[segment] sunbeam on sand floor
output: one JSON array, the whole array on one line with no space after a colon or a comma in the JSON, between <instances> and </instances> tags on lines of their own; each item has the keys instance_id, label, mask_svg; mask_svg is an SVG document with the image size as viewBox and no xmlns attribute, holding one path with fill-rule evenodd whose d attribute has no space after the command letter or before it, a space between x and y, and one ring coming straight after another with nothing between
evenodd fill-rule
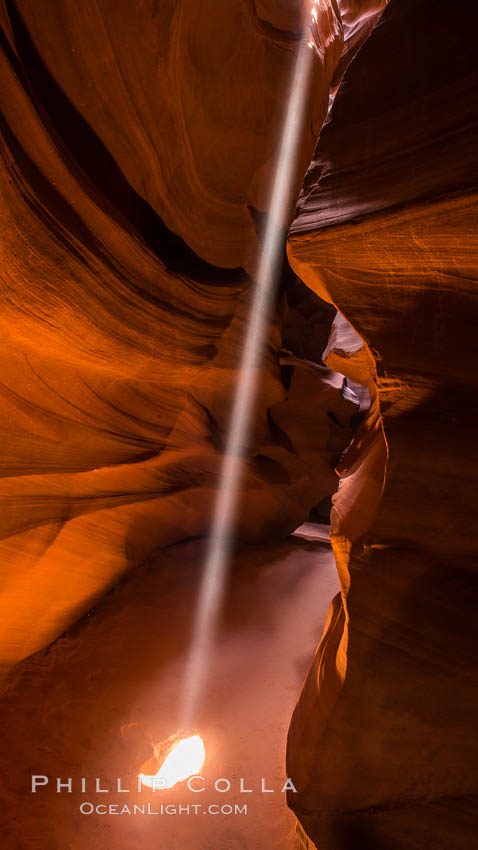
<instances>
[{"instance_id":1,"label":"sunbeam on sand floor","mask_svg":"<svg viewBox=\"0 0 478 850\"><path fill-rule=\"evenodd\" d=\"M194 792L183 781L166 790L138 789L138 772L154 775L162 744L168 737L177 706L202 553L197 543L174 547L117 587L91 615L49 649L23 665L17 684L2 700L5 752L1 773L10 780L3 792L2 826L3 846L55 850L75 850L87 846L95 850L141 850L148 846L176 850L262 850L266 847L289 850L295 847L294 819L285 802L285 742L290 717L321 632L330 600L338 588L333 556L327 544L291 538L279 547L255 549L237 556L233 565L233 579L212 659L211 685L204 702L200 720L207 756ZM31 775L48 777L48 784L39 783L35 793L30 795ZM124 806L131 810L137 804L137 814L117 816ZM57 777L66 784L57 792ZM248 812L234 813L236 804ZM147 815L149 810L164 814Z\"/></svg>"}]
</instances>

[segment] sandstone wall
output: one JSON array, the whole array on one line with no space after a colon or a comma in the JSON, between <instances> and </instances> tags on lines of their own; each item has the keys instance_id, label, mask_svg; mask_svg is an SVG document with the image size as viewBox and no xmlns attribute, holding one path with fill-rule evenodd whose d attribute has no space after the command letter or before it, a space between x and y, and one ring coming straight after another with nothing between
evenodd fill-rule
<instances>
[{"instance_id":1,"label":"sandstone wall","mask_svg":"<svg viewBox=\"0 0 478 850\"><path fill-rule=\"evenodd\" d=\"M350 68L307 175L289 240L289 256L296 273L318 294L338 307L364 343L355 353L336 340L326 362L369 385L373 404L355 445L342 464L342 478L332 514L332 539L342 586L293 719L289 735L288 771L299 779L300 795L289 799L308 834L322 850L366 848L421 850L426 846L464 850L473 844L472 804L476 788L476 745L472 730L477 706L473 659L476 642L476 481L475 418L476 374L477 178L476 43L471 34L476 13L470 3L456 11L446 2L391 2L383 19Z\"/></svg>"},{"instance_id":2,"label":"sandstone wall","mask_svg":"<svg viewBox=\"0 0 478 850\"><path fill-rule=\"evenodd\" d=\"M2 0L0 67L2 312L0 432L2 436L0 546L0 664L6 667L52 641L127 570L164 545L207 533L246 321L250 292L290 80L299 47L304 3L263 0L128 2ZM283 382L279 357L282 327L296 325L301 311L285 300L271 320L250 456L246 461L244 506L239 522L239 539L254 542L283 537L307 517L311 507L336 486L335 455L348 443L354 406L344 402L338 381L328 372L308 365L296 369L290 388ZM298 190L327 110L337 65L346 62L348 49L337 10L326 4L333 28L322 62L315 57L302 146L294 180ZM303 392L314 400L305 425ZM322 325L316 310L308 329ZM325 311L321 336L332 318Z\"/></svg>"}]
</instances>

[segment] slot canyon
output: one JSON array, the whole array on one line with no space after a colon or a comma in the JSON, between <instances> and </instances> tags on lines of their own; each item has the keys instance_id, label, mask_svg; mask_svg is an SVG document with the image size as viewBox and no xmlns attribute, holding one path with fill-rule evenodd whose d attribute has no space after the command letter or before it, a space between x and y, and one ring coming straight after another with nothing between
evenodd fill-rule
<instances>
[{"instance_id":1,"label":"slot canyon","mask_svg":"<svg viewBox=\"0 0 478 850\"><path fill-rule=\"evenodd\" d=\"M0 0L1 373L0 582L0 847L14 850L471 850L476 840L477 750L476 611L476 451L478 211L477 9L471 1L453 5L443 0L36 0ZM235 455L237 492L214 629L204 651L203 691L191 724L182 725L180 706L199 610L226 457ZM206 755L171 787L152 789L140 780L155 775L178 739L200 735ZM260 263L269 240L276 247L269 268L270 298L257 362L242 359L253 321ZM241 379L250 374L251 423L232 452L230 439ZM288 200L277 210L277 185ZM294 131L293 156L283 141Z\"/></svg>"}]
</instances>

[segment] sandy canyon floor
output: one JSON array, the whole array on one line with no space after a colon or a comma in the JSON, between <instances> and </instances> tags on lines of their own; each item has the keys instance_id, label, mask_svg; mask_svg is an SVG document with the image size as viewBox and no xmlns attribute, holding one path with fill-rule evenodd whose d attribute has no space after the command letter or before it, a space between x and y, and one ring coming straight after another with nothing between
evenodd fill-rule
<instances>
[{"instance_id":1,"label":"sandy canyon floor","mask_svg":"<svg viewBox=\"0 0 478 850\"><path fill-rule=\"evenodd\" d=\"M180 694L201 565L201 543L193 542L169 548L115 588L96 608L50 648L22 664L13 688L0 700L3 723L1 845L8 850L205 850L287 850L296 848L295 819L286 806L283 792L286 737L292 711L322 631L330 600L339 588L330 545L311 538L309 526L303 537L292 536L283 545L246 551L235 557L218 641L210 665L209 685L197 729L205 741L207 756L202 772L206 791L194 794L182 783L171 790L137 793L137 773L153 753L153 746L177 731ZM159 812L161 804L191 806L181 814L146 815L80 814L83 802L133 808L134 803ZM247 814L211 814L208 806L246 804ZM31 794L31 774L49 776L49 785ZM230 779L231 791L218 794L213 785L219 776ZM56 778L72 779L72 793L56 792ZM133 789L128 793L117 793L116 778L121 777L122 787ZM95 793L95 777L109 793ZM240 777L253 793L240 793ZM261 778L274 793L261 793ZM81 793L81 776L87 778L87 792Z\"/></svg>"}]
</instances>

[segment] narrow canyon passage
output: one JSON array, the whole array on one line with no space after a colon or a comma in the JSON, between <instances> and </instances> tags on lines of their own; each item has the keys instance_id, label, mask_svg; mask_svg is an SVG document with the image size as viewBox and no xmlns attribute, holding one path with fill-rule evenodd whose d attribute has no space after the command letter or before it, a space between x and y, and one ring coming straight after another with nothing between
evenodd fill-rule
<instances>
[{"instance_id":1,"label":"narrow canyon passage","mask_svg":"<svg viewBox=\"0 0 478 850\"><path fill-rule=\"evenodd\" d=\"M171 547L113 590L96 609L50 648L19 666L17 683L2 700L2 808L0 833L3 847L80 850L86 847L120 850L200 848L204 850L295 850L295 817L287 807L284 794L286 737L292 711L326 619L328 606L339 585L329 544L291 536L283 545L256 548L236 556L218 644L211 659L210 677L199 731L205 740L207 759L201 771L207 790L194 794L182 783L171 790L136 793L138 771L153 754L152 746L176 731L179 693L199 574L201 545L194 542ZM200 813L120 816L80 814L79 806L90 799L96 805L151 804L151 811L159 811L159 804L201 805ZM247 814L203 814L205 808L213 805L247 806ZM31 774L49 776L49 785L30 795ZM56 778L72 779L72 793L56 791ZM215 792L214 781L224 777L232 783L229 793ZM111 793L93 794L96 776ZM122 787L134 789L129 793L115 793L117 776L122 778ZM82 775L89 778L86 793L80 792ZM240 793L240 777L245 787L254 793ZM320 526L307 526L306 534Z\"/></svg>"},{"instance_id":2,"label":"narrow canyon passage","mask_svg":"<svg viewBox=\"0 0 478 850\"><path fill-rule=\"evenodd\" d=\"M0 850L381 850L470 850L476 833L477 588L476 414L477 378L478 134L475 4L452 5L446 0L7 0L0 4ZM197 734L205 740L204 791L191 791L184 782L167 791L136 790L139 772L151 779L164 759L167 741ZM186 722L181 708L195 689L199 695ZM219 497L229 466L233 470L223 503Z\"/></svg>"}]
</instances>

